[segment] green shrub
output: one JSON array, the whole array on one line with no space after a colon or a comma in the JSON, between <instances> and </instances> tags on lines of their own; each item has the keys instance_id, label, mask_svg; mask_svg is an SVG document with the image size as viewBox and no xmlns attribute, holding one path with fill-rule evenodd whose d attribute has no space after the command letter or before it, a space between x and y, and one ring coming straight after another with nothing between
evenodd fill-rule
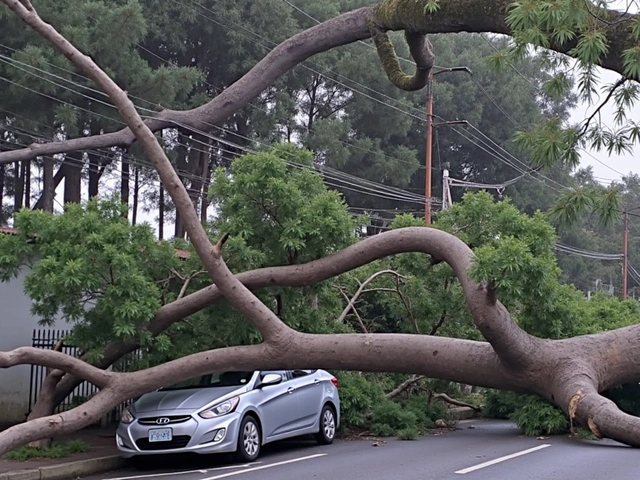
<instances>
[{"instance_id":1,"label":"green shrub","mask_svg":"<svg viewBox=\"0 0 640 480\"><path fill-rule=\"evenodd\" d=\"M493 390L489 390L486 394L486 401L483 409L484 415L491 418L504 419L508 419L519 407L522 403L522 395L513 392Z\"/></svg>"},{"instance_id":2,"label":"green shrub","mask_svg":"<svg viewBox=\"0 0 640 480\"><path fill-rule=\"evenodd\" d=\"M523 431L526 435L534 436L547 435L556 435L570 432L570 423L566 414L560 409L539 397L530 395L523 395L523 403L508 418L515 422Z\"/></svg>"},{"instance_id":3,"label":"green shrub","mask_svg":"<svg viewBox=\"0 0 640 480\"><path fill-rule=\"evenodd\" d=\"M413 440L419 435L418 429L414 427L408 427L410 428L405 428L397 432L397 437L401 440L406 440L404 441Z\"/></svg>"},{"instance_id":4,"label":"green shrub","mask_svg":"<svg viewBox=\"0 0 640 480\"><path fill-rule=\"evenodd\" d=\"M374 435L384 437L390 437L396 433L396 429L392 426L387 424L376 423L371 424L371 433Z\"/></svg>"},{"instance_id":5,"label":"green shrub","mask_svg":"<svg viewBox=\"0 0 640 480\"><path fill-rule=\"evenodd\" d=\"M409 410L403 408L400 404L390 400L385 399L373 409L371 421L371 429L374 434L384 436L388 436L395 435L398 431L409 428L416 428L418 421L416 414Z\"/></svg>"},{"instance_id":6,"label":"green shrub","mask_svg":"<svg viewBox=\"0 0 640 480\"><path fill-rule=\"evenodd\" d=\"M341 424L344 429L349 430L365 426L368 420L367 416L371 410L372 405L376 405L383 401L384 397L384 392L379 381L372 380L368 375L349 372L338 372L334 374L339 379L340 385L341 415Z\"/></svg>"},{"instance_id":7,"label":"green shrub","mask_svg":"<svg viewBox=\"0 0 640 480\"><path fill-rule=\"evenodd\" d=\"M570 423L566 414L560 409L538 396L499 391L488 391L484 411L486 416L511 420L527 435L534 436L563 434L570 432Z\"/></svg>"},{"instance_id":8,"label":"green shrub","mask_svg":"<svg viewBox=\"0 0 640 480\"><path fill-rule=\"evenodd\" d=\"M400 405L407 411L411 412L416 416L417 420L416 426L421 429L425 429L433 427L436 420L446 418L446 406L440 402L429 402L426 396L415 394L399 401Z\"/></svg>"}]
</instances>

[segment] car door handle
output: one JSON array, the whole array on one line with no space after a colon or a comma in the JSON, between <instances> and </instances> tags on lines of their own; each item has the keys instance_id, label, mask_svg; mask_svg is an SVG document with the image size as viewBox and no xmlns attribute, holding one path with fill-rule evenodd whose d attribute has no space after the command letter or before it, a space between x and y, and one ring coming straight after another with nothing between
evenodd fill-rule
<instances>
[{"instance_id":1,"label":"car door handle","mask_svg":"<svg viewBox=\"0 0 640 480\"><path fill-rule=\"evenodd\" d=\"M289 387L287 390L288 393L291 394L294 392L295 388L293 387Z\"/></svg>"},{"instance_id":2,"label":"car door handle","mask_svg":"<svg viewBox=\"0 0 640 480\"><path fill-rule=\"evenodd\" d=\"M314 384L319 384L320 382L320 380L318 379L314 379Z\"/></svg>"}]
</instances>

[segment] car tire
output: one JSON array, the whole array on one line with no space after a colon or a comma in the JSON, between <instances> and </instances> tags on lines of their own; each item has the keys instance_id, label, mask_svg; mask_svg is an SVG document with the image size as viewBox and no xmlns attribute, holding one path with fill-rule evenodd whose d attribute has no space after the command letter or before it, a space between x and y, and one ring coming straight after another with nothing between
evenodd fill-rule
<instances>
[{"instance_id":1,"label":"car tire","mask_svg":"<svg viewBox=\"0 0 640 480\"><path fill-rule=\"evenodd\" d=\"M316 441L321 445L327 445L334 442L336 430L336 416L332 407L328 404L323 407L320 415L319 428L319 432L315 434Z\"/></svg>"},{"instance_id":2,"label":"car tire","mask_svg":"<svg viewBox=\"0 0 640 480\"><path fill-rule=\"evenodd\" d=\"M238 434L238 440L236 454L237 459L242 462L249 462L253 461L259 456L261 447L261 436L260 427L257 421L254 417L247 415L242 420Z\"/></svg>"}]
</instances>

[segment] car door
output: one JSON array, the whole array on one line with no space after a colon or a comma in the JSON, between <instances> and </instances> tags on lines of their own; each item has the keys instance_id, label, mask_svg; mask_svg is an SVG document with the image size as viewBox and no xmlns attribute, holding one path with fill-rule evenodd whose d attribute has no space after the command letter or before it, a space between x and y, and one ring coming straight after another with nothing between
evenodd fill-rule
<instances>
[{"instance_id":1,"label":"car door","mask_svg":"<svg viewBox=\"0 0 640 480\"><path fill-rule=\"evenodd\" d=\"M285 370L260 371L260 380L267 374L278 374L282 376L282 382L276 385L271 385L258 388L252 395L255 399L254 405L258 410L261 417L264 439L269 440L274 437L287 434L296 430L299 428L299 407L296 389L290 380L289 372Z\"/></svg>"},{"instance_id":2,"label":"car door","mask_svg":"<svg viewBox=\"0 0 640 480\"><path fill-rule=\"evenodd\" d=\"M322 404L324 386L317 370L293 370L291 373L293 377L292 383L296 388L299 407L299 416L300 414L299 424L301 429L312 427L319 417Z\"/></svg>"}]
</instances>

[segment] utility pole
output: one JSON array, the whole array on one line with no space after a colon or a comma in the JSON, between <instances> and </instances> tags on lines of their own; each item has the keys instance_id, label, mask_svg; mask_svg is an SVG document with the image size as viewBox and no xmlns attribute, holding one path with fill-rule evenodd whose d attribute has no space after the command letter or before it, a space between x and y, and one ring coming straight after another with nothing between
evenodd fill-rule
<instances>
[{"instance_id":1,"label":"utility pole","mask_svg":"<svg viewBox=\"0 0 640 480\"><path fill-rule=\"evenodd\" d=\"M433 123L433 82L434 74L432 68L428 75L427 90L427 107L426 130L426 159L425 182L425 223L427 226L431 224L431 198L432 192L431 188L432 180L432 147L433 141L432 137Z\"/></svg>"},{"instance_id":2,"label":"utility pole","mask_svg":"<svg viewBox=\"0 0 640 480\"><path fill-rule=\"evenodd\" d=\"M473 74L467 66L463 67L455 67L443 69L436 72L430 71L427 82L427 102L426 135L426 146L425 199L425 225L431 225L431 206L432 184L432 157L433 135L433 126L468 123L465 121L442 122L435 125L433 121L433 80L435 76L444 73L459 71L465 71L470 74Z\"/></svg>"}]
</instances>

